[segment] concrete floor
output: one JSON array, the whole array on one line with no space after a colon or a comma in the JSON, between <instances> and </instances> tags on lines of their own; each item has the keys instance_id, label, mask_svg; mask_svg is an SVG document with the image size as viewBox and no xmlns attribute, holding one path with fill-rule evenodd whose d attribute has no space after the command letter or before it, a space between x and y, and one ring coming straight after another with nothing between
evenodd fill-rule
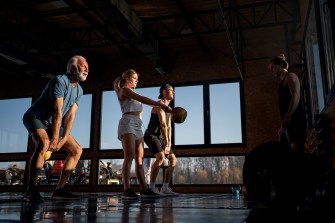
<instances>
[{"instance_id":1,"label":"concrete floor","mask_svg":"<svg viewBox=\"0 0 335 223\"><path fill-rule=\"evenodd\" d=\"M73 222L77 223L82 222L126 222L149 223L153 222L176 223L190 222L191 223L204 222L213 223L217 222L236 223L241 223L248 215L250 210L244 201L243 197L234 195L222 194L185 194L175 197L146 198L134 201L124 201L121 197L121 193L90 193L80 194L82 199L73 201L54 201L50 200L51 193L40 193L45 197L45 201L41 203L33 204L26 203L21 201L23 194L19 193L0 193L0 222Z\"/></svg>"},{"instance_id":2,"label":"concrete floor","mask_svg":"<svg viewBox=\"0 0 335 223\"><path fill-rule=\"evenodd\" d=\"M317 202L311 206L308 203L298 211L285 209L289 205L283 205L278 209L275 210L255 205L250 202L246 202L243 196L239 196L230 194L183 194L173 197L144 198L134 201L126 201L122 200L121 193L77 193L82 197L78 200L70 201L53 201L50 199L51 193L41 192L45 199L44 202L33 204L22 202L23 193L4 192L0 194L0 223L24 222L29 223L33 222L44 223L54 222L57 223L79 223L84 222L93 223L97 222L102 223L108 222L127 223L208 223L291 223L322 223L327 222L331 223L335 222L332 205L323 205ZM311 208L319 211L311 212Z\"/></svg>"}]
</instances>

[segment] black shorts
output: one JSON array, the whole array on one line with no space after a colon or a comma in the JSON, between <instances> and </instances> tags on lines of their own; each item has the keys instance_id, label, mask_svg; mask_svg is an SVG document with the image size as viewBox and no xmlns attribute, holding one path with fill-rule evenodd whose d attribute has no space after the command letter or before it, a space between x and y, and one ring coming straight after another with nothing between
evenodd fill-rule
<instances>
[{"instance_id":1,"label":"black shorts","mask_svg":"<svg viewBox=\"0 0 335 223\"><path fill-rule=\"evenodd\" d=\"M37 129L45 129L45 130L50 138L52 134L51 125L48 125L44 123L35 116L27 113L23 116L23 123L30 134ZM64 131L62 126L59 133L61 137L62 136Z\"/></svg>"},{"instance_id":2,"label":"black shorts","mask_svg":"<svg viewBox=\"0 0 335 223\"><path fill-rule=\"evenodd\" d=\"M306 140L307 136L306 131L307 127L304 118L300 118L303 117L303 116L299 117L292 118L291 122L288 128L288 133L290 141L290 143L299 143L304 144Z\"/></svg>"},{"instance_id":3,"label":"black shorts","mask_svg":"<svg viewBox=\"0 0 335 223\"><path fill-rule=\"evenodd\" d=\"M165 147L163 139L155 135L151 135L146 133L145 135L144 133L144 141L148 147L152 154L153 155L154 155L160 152L164 152L164 147ZM172 148L169 154L173 154Z\"/></svg>"}]
</instances>

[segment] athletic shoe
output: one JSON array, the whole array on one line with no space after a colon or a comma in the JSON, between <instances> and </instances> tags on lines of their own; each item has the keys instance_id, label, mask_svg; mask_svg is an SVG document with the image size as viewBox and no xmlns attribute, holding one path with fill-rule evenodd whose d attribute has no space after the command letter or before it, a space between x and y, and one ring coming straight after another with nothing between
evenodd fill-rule
<instances>
[{"instance_id":1,"label":"athletic shoe","mask_svg":"<svg viewBox=\"0 0 335 223\"><path fill-rule=\"evenodd\" d=\"M68 200L79 199L81 198L77 195L73 194L70 190L66 184L64 188L60 188L53 190L52 194L51 199L56 200Z\"/></svg>"},{"instance_id":2,"label":"athletic shoe","mask_svg":"<svg viewBox=\"0 0 335 223\"><path fill-rule=\"evenodd\" d=\"M160 196L164 196L164 194L160 192L158 188L150 188L153 192L160 195Z\"/></svg>"},{"instance_id":3,"label":"athletic shoe","mask_svg":"<svg viewBox=\"0 0 335 223\"><path fill-rule=\"evenodd\" d=\"M28 189L24 197L23 196L23 201L28 202L43 202L44 199L40 194L37 188L38 187L33 187L35 188Z\"/></svg>"},{"instance_id":4,"label":"athletic shoe","mask_svg":"<svg viewBox=\"0 0 335 223\"><path fill-rule=\"evenodd\" d=\"M141 197L159 197L160 195L161 194L155 193L152 189L148 188L145 190L140 192Z\"/></svg>"},{"instance_id":5,"label":"athletic shoe","mask_svg":"<svg viewBox=\"0 0 335 223\"><path fill-rule=\"evenodd\" d=\"M139 197L139 195L138 194L134 192L132 188L128 188L125 192L123 192L122 198L125 199L138 199Z\"/></svg>"},{"instance_id":6,"label":"athletic shoe","mask_svg":"<svg viewBox=\"0 0 335 223\"><path fill-rule=\"evenodd\" d=\"M161 189L161 193L165 195L166 196L178 196L179 194L175 192L173 192L168 186L167 188L163 188Z\"/></svg>"}]
</instances>

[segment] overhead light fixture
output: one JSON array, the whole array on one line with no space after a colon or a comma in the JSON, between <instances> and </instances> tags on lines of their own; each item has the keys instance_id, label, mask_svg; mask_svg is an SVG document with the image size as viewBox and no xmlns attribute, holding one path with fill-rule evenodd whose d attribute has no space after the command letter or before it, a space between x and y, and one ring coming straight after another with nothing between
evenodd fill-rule
<instances>
[{"instance_id":1,"label":"overhead light fixture","mask_svg":"<svg viewBox=\"0 0 335 223\"><path fill-rule=\"evenodd\" d=\"M15 58L0 52L0 56L1 56L6 59L11 61L19 65L27 65L28 63L19 59Z\"/></svg>"},{"instance_id":2,"label":"overhead light fixture","mask_svg":"<svg viewBox=\"0 0 335 223\"><path fill-rule=\"evenodd\" d=\"M163 75L167 75L167 74L171 73L172 68L172 64L170 63L166 63L166 61L160 60L158 61L157 62L155 68L157 72Z\"/></svg>"},{"instance_id":3,"label":"overhead light fixture","mask_svg":"<svg viewBox=\"0 0 335 223\"><path fill-rule=\"evenodd\" d=\"M163 75L167 74L164 68L162 67L155 67L156 71L161 74Z\"/></svg>"}]
</instances>

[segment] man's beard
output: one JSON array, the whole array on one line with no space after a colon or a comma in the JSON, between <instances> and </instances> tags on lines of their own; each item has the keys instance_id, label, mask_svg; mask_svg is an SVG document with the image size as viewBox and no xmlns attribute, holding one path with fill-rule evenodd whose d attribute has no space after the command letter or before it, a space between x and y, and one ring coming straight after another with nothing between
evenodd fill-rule
<instances>
[{"instance_id":1,"label":"man's beard","mask_svg":"<svg viewBox=\"0 0 335 223\"><path fill-rule=\"evenodd\" d=\"M84 72L77 72L79 71L75 72L74 77L75 75L75 78L79 81L85 81L87 77L87 74Z\"/></svg>"}]
</instances>

